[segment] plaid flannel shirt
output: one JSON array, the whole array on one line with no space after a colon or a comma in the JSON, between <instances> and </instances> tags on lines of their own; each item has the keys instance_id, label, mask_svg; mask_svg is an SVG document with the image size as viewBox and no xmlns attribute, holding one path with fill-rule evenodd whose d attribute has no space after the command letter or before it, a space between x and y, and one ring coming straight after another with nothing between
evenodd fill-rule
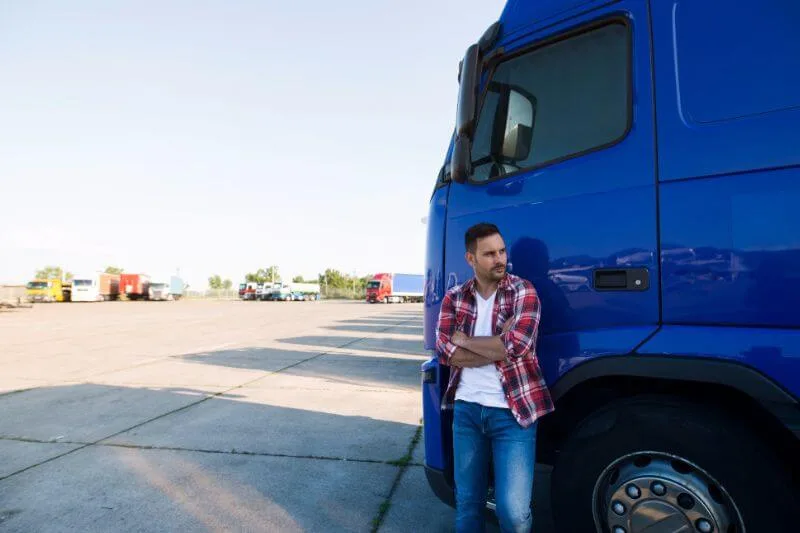
<instances>
[{"instance_id":1,"label":"plaid flannel shirt","mask_svg":"<svg viewBox=\"0 0 800 533\"><path fill-rule=\"evenodd\" d=\"M540 302L533 284L508 272L499 284L493 310L492 323L495 335L500 335L507 354L505 360L496 362L505 396L514 417L521 426L528 427L540 417L554 410L554 405L537 360L535 348L540 316ZM437 329L436 351L441 364L447 365L458 347L451 342L452 335L458 330L473 337L477 314L475 291L475 282L474 278L464 284L450 289L442 301ZM448 386L442 401L442 408L452 408L462 369L452 366ZM514 320L513 326L506 332L501 332L507 320Z\"/></svg>"}]
</instances>

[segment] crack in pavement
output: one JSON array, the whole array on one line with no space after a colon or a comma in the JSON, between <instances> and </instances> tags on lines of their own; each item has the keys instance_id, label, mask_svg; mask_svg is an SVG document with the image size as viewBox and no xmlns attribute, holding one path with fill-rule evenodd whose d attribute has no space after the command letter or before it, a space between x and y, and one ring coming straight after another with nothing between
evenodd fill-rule
<instances>
[{"instance_id":1,"label":"crack in pavement","mask_svg":"<svg viewBox=\"0 0 800 533\"><path fill-rule=\"evenodd\" d=\"M85 447L91 446L143 450L188 452L210 454L247 456L284 458L329 461L388 465L397 466L392 460L364 459L332 456L306 455L266 452L257 452L233 449L227 450L148 445L141 445L121 443L107 443L101 442L95 443L78 441L56 440L42 440L22 437L6 436L0 436L0 441L7 441L43 444L78 445ZM408 466L422 466L415 463Z\"/></svg>"},{"instance_id":2,"label":"crack in pavement","mask_svg":"<svg viewBox=\"0 0 800 533\"><path fill-rule=\"evenodd\" d=\"M331 353L330 350L343 348L364 340L371 338L376 334L382 333L402 324L416 320L416 318L409 318L365 336L348 342L289 365L230 388L207 396L197 401L154 417L92 442L86 443L76 448L26 467L4 476L0 476L0 482L53 461L95 445L111 445L111 443L102 444L106 441L122 434L173 414L187 410L200 404L239 389L247 387L259 381L264 380L279 373ZM391 495L395 487L393 486Z\"/></svg>"},{"instance_id":3,"label":"crack in pavement","mask_svg":"<svg viewBox=\"0 0 800 533\"><path fill-rule=\"evenodd\" d=\"M386 498L382 503L376 516L373 521L371 533L377 533L379 530L391 506L392 499L400 483L405 472L410 465L410 460L416 447L419 443L422 431L422 425L416 427L417 428L411 440L406 454L402 460L403 464L397 465L399 468L389 492Z\"/></svg>"}]
</instances>

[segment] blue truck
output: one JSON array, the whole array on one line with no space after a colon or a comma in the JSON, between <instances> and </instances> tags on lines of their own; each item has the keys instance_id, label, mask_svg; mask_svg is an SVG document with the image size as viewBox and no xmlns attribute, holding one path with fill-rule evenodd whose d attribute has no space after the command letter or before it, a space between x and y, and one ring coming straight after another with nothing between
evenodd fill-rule
<instances>
[{"instance_id":1,"label":"blue truck","mask_svg":"<svg viewBox=\"0 0 800 533\"><path fill-rule=\"evenodd\" d=\"M450 369L438 363L434 348L439 306L446 291L473 274L464 258L464 230L478 222L496 223L505 237L511 272L534 282L543 307L536 353L555 402L555 412L540 419L536 460L553 467L550 485L553 515L560 532L700 531L704 532L797 531L800 448L800 14L800 1L784 0L733 3L720 0L509 0L501 15L465 53L458 70L459 91L455 129L430 199L427 233L425 293L425 345L432 357L421 367L426 473L434 493L453 505L452 412L441 405Z\"/></svg>"}]
</instances>

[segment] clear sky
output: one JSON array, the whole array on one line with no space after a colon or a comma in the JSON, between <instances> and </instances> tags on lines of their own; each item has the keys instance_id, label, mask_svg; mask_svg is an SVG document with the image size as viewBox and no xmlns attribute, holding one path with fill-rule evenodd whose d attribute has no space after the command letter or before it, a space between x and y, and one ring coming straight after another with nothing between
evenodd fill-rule
<instances>
[{"instance_id":1,"label":"clear sky","mask_svg":"<svg viewBox=\"0 0 800 533\"><path fill-rule=\"evenodd\" d=\"M258 267L279 264L282 274L314 276L328 266L361 275L378 271L423 272L425 227L421 222L455 121L457 63L465 51L501 13L503 0L310 1L226 0L90 1L4 0L0 8L0 283L23 282L48 263L79 273L114 265L163 277L178 269L193 287L205 287L207 277L215 272L236 282Z\"/></svg>"}]
</instances>

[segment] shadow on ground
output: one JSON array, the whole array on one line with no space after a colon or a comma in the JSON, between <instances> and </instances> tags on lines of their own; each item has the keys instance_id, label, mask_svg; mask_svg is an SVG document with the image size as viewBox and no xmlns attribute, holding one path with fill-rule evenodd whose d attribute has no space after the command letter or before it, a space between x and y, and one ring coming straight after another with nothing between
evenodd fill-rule
<instances>
[{"instance_id":1,"label":"shadow on ground","mask_svg":"<svg viewBox=\"0 0 800 533\"><path fill-rule=\"evenodd\" d=\"M302 336L276 340L281 343L326 348L345 348L352 347L357 349L382 353L414 355L425 355L422 339L408 339L382 338L378 337L372 338L337 336ZM357 343L359 346L351 346Z\"/></svg>"},{"instance_id":2,"label":"shadow on ground","mask_svg":"<svg viewBox=\"0 0 800 533\"><path fill-rule=\"evenodd\" d=\"M269 371L280 371L280 376L299 376L358 386L384 387L418 390L420 383L420 367L425 358L393 357L389 355L373 356L343 352L323 355L320 352L253 347L234 350L226 350L174 356L174 358L196 363L234 368ZM267 387L270 382L264 381L260 386ZM285 365L282 369L278 367L281 362ZM298 362L286 364L293 359Z\"/></svg>"},{"instance_id":3,"label":"shadow on ground","mask_svg":"<svg viewBox=\"0 0 800 533\"><path fill-rule=\"evenodd\" d=\"M363 404L374 405L368 416L345 414L354 409L330 395L296 397L264 391L239 389L211 398L204 390L135 388L82 384L29 390L0 397L0 456L0 528L4 531L44 531L58 523L60 529L91 532L112 531L190 531L209 530L290 531L367 531L389 492L398 469L387 462L404 456L417 425L381 419L379 396L364 393ZM274 405L283 403L305 405L301 408Z\"/></svg>"},{"instance_id":4,"label":"shadow on ground","mask_svg":"<svg viewBox=\"0 0 800 533\"><path fill-rule=\"evenodd\" d=\"M337 331L359 332L366 333L379 333L391 330L392 333L422 337L423 333L423 327L410 325L397 325L391 326L383 323L375 324L368 322L361 323L356 323L328 326L324 327L327 329Z\"/></svg>"}]
</instances>

